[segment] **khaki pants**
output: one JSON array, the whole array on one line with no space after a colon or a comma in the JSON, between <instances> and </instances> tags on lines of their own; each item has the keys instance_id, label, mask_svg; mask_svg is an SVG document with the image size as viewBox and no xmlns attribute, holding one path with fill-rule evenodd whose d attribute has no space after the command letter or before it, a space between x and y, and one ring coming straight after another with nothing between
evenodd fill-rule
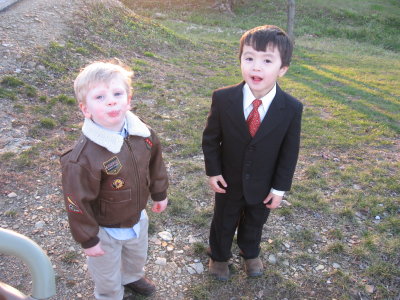
<instances>
[{"instance_id":1,"label":"khaki pants","mask_svg":"<svg viewBox=\"0 0 400 300\"><path fill-rule=\"evenodd\" d=\"M88 269L95 284L94 294L96 299L101 300L119 300L123 299L124 291L124 285L138 280L144 276L144 266L147 260L148 238L148 218L139 221L141 228L139 238L124 240L119 240L115 239L108 234L101 228L98 234L102 248L105 252L104 256L96 257L87 257Z\"/></svg>"}]
</instances>

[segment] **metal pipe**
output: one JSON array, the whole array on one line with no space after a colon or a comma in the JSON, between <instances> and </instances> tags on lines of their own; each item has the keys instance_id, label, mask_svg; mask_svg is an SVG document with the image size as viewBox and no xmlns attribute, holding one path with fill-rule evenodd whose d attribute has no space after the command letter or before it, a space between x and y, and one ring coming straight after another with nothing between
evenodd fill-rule
<instances>
[{"instance_id":1,"label":"metal pipe","mask_svg":"<svg viewBox=\"0 0 400 300\"><path fill-rule=\"evenodd\" d=\"M48 298L56 294L55 281L54 272L50 260L40 246L27 237L11 230L0 228L0 252L6 254L21 258L28 267L32 276L32 297L38 299L43 299Z\"/></svg>"}]
</instances>

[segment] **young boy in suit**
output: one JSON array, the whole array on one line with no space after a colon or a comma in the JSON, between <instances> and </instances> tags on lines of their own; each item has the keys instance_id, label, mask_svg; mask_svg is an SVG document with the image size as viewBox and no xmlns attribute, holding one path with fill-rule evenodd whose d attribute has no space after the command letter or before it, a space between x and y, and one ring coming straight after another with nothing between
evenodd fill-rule
<instances>
[{"instance_id":1,"label":"young boy in suit","mask_svg":"<svg viewBox=\"0 0 400 300\"><path fill-rule=\"evenodd\" d=\"M74 83L75 94L82 112L85 118L82 129L82 134L74 148L61 156L63 193L72 236L82 247L84 252L88 257L88 269L95 283L95 298L99 300L123 300L124 287L146 296L153 294L156 288L154 283L144 276L144 267L147 258L148 238L148 219L145 208L150 195L154 202L152 210L158 213L164 211L168 202L167 196L168 180L166 169L162 157L160 142L154 131L129 110L132 96L131 82L132 72L120 63L121 62L95 62L84 68L77 77Z\"/></svg>"},{"instance_id":2,"label":"young boy in suit","mask_svg":"<svg viewBox=\"0 0 400 300\"><path fill-rule=\"evenodd\" d=\"M299 149L302 111L303 107L299 101L282 90L276 82L287 72L291 60L293 45L287 34L277 26L266 25L251 29L241 37L239 56L243 82L235 85L219 89L213 92L211 108L203 135L202 145L209 185L215 193L215 204L209 239L209 272L220 280L226 280L230 277L228 265L231 254L232 241L237 228L237 241L247 275L251 277L263 275L263 265L259 256L262 231L271 209L275 209L280 205L285 191L290 189L297 161Z\"/></svg>"}]
</instances>

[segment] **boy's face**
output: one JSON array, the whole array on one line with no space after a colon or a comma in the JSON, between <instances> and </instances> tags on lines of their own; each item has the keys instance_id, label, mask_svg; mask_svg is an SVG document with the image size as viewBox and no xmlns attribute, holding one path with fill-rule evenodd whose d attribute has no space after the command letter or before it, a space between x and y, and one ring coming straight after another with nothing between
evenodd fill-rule
<instances>
[{"instance_id":1,"label":"boy's face","mask_svg":"<svg viewBox=\"0 0 400 300\"><path fill-rule=\"evenodd\" d=\"M123 81L118 76L107 82L98 82L93 84L86 96L86 103L80 103L80 107L85 117L93 120L97 124L112 131L119 131L123 128L126 112L131 109L130 104L131 98L127 91Z\"/></svg>"},{"instance_id":2,"label":"boy's face","mask_svg":"<svg viewBox=\"0 0 400 300\"><path fill-rule=\"evenodd\" d=\"M252 46L244 45L241 57L241 69L243 78L249 86L254 96L259 99L267 94L274 86L278 78L284 75L288 69L288 66L281 67L282 63L279 51L277 47L273 47L268 45L266 51L256 51Z\"/></svg>"}]
</instances>

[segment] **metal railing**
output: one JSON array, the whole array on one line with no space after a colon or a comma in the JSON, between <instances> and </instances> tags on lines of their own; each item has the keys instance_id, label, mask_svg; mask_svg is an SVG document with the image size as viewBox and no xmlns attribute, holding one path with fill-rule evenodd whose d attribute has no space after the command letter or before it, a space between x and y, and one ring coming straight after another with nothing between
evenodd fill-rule
<instances>
[{"instance_id":1,"label":"metal railing","mask_svg":"<svg viewBox=\"0 0 400 300\"><path fill-rule=\"evenodd\" d=\"M9 286L0 282L0 299L8 300L9 299L46 299L56 294L55 281L54 272L50 260L40 246L27 237L11 230L0 228L0 253L6 254L20 258L28 267L32 276L32 290L31 297L22 298L23 295L16 290Z\"/></svg>"}]
</instances>

